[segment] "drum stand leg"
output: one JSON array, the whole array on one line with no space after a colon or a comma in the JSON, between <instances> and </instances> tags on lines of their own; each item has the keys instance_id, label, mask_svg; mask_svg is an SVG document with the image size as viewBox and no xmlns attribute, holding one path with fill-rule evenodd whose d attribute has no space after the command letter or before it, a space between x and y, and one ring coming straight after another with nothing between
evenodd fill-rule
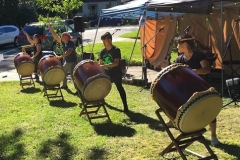
<instances>
[{"instance_id":1,"label":"drum stand leg","mask_svg":"<svg viewBox=\"0 0 240 160\"><path fill-rule=\"evenodd\" d=\"M59 97L63 99L61 100L64 100L62 92L60 86L60 84L54 85L47 85L43 80L44 92L44 96L46 96L49 101L49 98L55 98ZM47 91L51 90L52 92L55 91L55 93L50 93Z\"/></svg>"},{"instance_id":2,"label":"drum stand leg","mask_svg":"<svg viewBox=\"0 0 240 160\"><path fill-rule=\"evenodd\" d=\"M78 95L80 98L82 103L80 104L80 108L82 109L79 115L81 116L85 114L86 114L87 117L91 125L92 125L92 121L90 120L100 118L105 118L106 116L111 123L111 120L105 106L105 100L103 99L104 100L94 101L87 101L83 96L81 92L81 91L78 90ZM99 114L99 110L102 108L104 112L103 114Z\"/></svg>"},{"instance_id":3,"label":"drum stand leg","mask_svg":"<svg viewBox=\"0 0 240 160\"><path fill-rule=\"evenodd\" d=\"M32 75L27 76L23 76L19 75L20 82L20 86L21 86L23 90L24 86L25 86L28 85L26 86L33 85L35 88L35 85Z\"/></svg>"},{"instance_id":4,"label":"drum stand leg","mask_svg":"<svg viewBox=\"0 0 240 160\"><path fill-rule=\"evenodd\" d=\"M206 131L206 129L202 129L198 131L189 133L182 133L181 131L181 134L175 138L171 132L169 128L164 121L161 115L160 116L161 109L157 109L155 112L160 121L164 127L166 129L167 133L172 141L160 154L162 156L163 156L167 153L178 151L181 156L183 160L187 160L186 156L184 153L184 151L191 154L196 156L200 158L201 159L213 159L217 160L218 159L217 157L211 149L208 144L206 140L203 135ZM188 147L195 141L198 141L204 145L208 152L209 152L210 156L207 157L199 154L190 150L186 149Z\"/></svg>"}]
</instances>

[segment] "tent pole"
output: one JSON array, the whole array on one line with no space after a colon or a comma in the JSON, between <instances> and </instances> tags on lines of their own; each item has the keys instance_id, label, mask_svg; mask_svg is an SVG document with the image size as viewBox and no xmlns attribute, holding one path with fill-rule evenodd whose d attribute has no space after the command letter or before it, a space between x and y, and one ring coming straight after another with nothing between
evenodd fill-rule
<instances>
[{"instance_id":1,"label":"tent pole","mask_svg":"<svg viewBox=\"0 0 240 160\"><path fill-rule=\"evenodd\" d=\"M141 48L145 50L143 50L142 63L142 77L144 84L142 85L146 85L142 87L144 88L147 88L148 79L147 78L147 69L145 60L146 54L146 47ZM143 45L144 43L145 45L145 38L146 29L145 25L146 27L147 16L146 18L144 28ZM144 11L144 14L146 14L146 8Z\"/></svg>"},{"instance_id":2,"label":"tent pole","mask_svg":"<svg viewBox=\"0 0 240 160\"><path fill-rule=\"evenodd\" d=\"M99 16L98 24L95 35L94 40L92 47L91 53L93 53L93 51L96 39L97 34L99 27L101 16ZM91 58L90 57L90 59L91 59Z\"/></svg>"},{"instance_id":3,"label":"tent pole","mask_svg":"<svg viewBox=\"0 0 240 160\"><path fill-rule=\"evenodd\" d=\"M221 64L222 69L221 74L221 87L222 91L221 92L223 93L221 94L223 98L224 91L223 90L224 83L223 79L224 77L223 70L224 66L223 68L223 61L222 63L223 59L223 22L224 24L223 19L223 1L221 1L221 15L220 13L221 17L220 16L221 20L221 27L220 25L221 29L221 46L220 44L221 48L220 46L221 51L221 55L222 59Z\"/></svg>"},{"instance_id":4,"label":"tent pole","mask_svg":"<svg viewBox=\"0 0 240 160\"><path fill-rule=\"evenodd\" d=\"M139 24L139 26L136 38L135 39L135 40L132 50L129 60L126 71L125 76L126 76L127 71L131 60L132 58L132 57L136 44L140 30L141 26Z\"/></svg>"}]
</instances>

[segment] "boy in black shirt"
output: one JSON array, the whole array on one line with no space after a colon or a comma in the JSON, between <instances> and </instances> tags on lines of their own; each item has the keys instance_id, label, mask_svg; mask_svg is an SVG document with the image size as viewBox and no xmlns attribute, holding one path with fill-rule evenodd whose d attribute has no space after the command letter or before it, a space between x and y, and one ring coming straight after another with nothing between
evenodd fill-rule
<instances>
[{"instance_id":1,"label":"boy in black shirt","mask_svg":"<svg viewBox=\"0 0 240 160\"><path fill-rule=\"evenodd\" d=\"M118 90L124 106L124 112L129 112L126 97L126 93L122 85L122 74L120 62L121 56L120 49L113 45L112 44L112 35L108 32L105 33L105 34L101 36L101 40L102 40L105 47L100 53L99 61L101 68L105 70L106 74L110 77L111 81L111 82L115 83L116 86Z\"/></svg>"}]
</instances>

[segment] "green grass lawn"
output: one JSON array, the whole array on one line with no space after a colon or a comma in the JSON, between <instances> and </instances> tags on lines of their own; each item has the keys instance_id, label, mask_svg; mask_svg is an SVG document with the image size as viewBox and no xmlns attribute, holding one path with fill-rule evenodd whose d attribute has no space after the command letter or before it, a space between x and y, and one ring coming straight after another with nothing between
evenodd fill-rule
<instances>
[{"instance_id":1,"label":"green grass lawn","mask_svg":"<svg viewBox=\"0 0 240 160\"><path fill-rule=\"evenodd\" d=\"M134 31L120 35L120 37L125 38L132 38L133 39L138 38L139 40L140 36L140 31L138 34L138 30L134 30Z\"/></svg>"},{"instance_id":2,"label":"green grass lawn","mask_svg":"<svg viewBox=\"0 0 240 160\"><path fill-rule=\"evenodd\" d=\"M157 126L159 122L155 114L155 110L160 107L152 100L149 90L141 90L141 87L128 85L124 85L127 95L129 107L131 111L127 114L122 112L123 107L116 87L113 85L111 92L105 99L108 104L107 109L113 123L109 123L105 118L93 120L93 125L90 125L85 115L80 117L79 115L80 109L79 107L80 99L71 93L76 91L69 81L69 87L72 92L63 90L63 93L65 101L57 100L48 101L43 95L41 85L36 84L36 88L29 88L22 90L17 81L15 82L0 82L1 87L0 92L1 97L0 104L0 122L1 126L0 135L0 159L6 160L19 159L25 159L29 160L36 159L51 159L100 160L127 160L131 159L138 160L172 159L176 157L181 160L178 153L172 153L163 158L158 154L170 143L170 139L165 131L160 130ZM239 119L240 108L232 104L222 110L218 118L218 134L219 140L223 143L217 147L211 147L217 155L219 159L238 159L240 156L240 117ZM189 148L202 154L207 154L201 144L195 143ZM175 136L179 133L175 129L171 129ZM205 135L208 140L210 136L209 130ZM187 156L190 160L197 157ZM224 99L226 103L230 99ZM167 116L163 116L167 121Z\"/></svg>"},{"instance_id":3,"label":"green grass lawn","mask_svg":"<svg viewBox=\"0 0 240 160\"><path fill-rule=\"evenodd\" d=\"M141 45L139 41L138 40L134 49L133 49L134 43L135 42L114 42L112 43L121 49L121 51L122 59L126 59L129 65L134 66L132 65L141 66L142 64L142 60ZM94 45L94 49L93 51L95 59L96 59L99 57L99 53L104 47L102 43L97 43ZM92 44L88 45L86 45L84 49L85 52L91 52L92 48ZM172 62L176 59L177 55L177 52L172 52L171 57L171 62ZM77 52L80 54L81 53L81 49L79 48L77 48ZM132 51L132 49L133 50L133 54Z\"/></svg>"},{"instance_id":4,"label":"green grass lawn","mask_svg":"<svg viewBox=\"0 0 240 160\"><path fill-rule=\"evenodd\" d=\"M134 42L114 42L113 44L120 48L121 50L121 54L122 58L127 60L129 63L130 56L131 58L130 64L133 65L141 65L142 61L142 56L140 48L140 42L137 42L135 47L134 50L133 55L132 52L134 44ZM97 43L94 45L94 49L93 52L96 58L95 59L99 58L98 57L99 52L104 48L104 45L101 43ZM85 46L84 51L89 52L91 52L92 48L92 44Z\"/></svg>"}]
</instances>

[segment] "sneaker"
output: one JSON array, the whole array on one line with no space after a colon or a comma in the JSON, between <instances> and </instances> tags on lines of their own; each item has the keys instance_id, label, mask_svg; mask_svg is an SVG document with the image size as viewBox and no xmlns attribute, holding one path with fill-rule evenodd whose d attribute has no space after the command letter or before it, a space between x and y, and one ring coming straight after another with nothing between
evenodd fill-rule
<instances>
[{"instance_id":1,"label":"sneaker","mask_svg":"<svg viewBox=\"0 0 240 160\"><path fill-rule=\"evenodd\" d=\"M212 137L211 140L211 145L216 146L214 145L218 145L220 143L217 137Z\"/></svg>"}]
</instances>

